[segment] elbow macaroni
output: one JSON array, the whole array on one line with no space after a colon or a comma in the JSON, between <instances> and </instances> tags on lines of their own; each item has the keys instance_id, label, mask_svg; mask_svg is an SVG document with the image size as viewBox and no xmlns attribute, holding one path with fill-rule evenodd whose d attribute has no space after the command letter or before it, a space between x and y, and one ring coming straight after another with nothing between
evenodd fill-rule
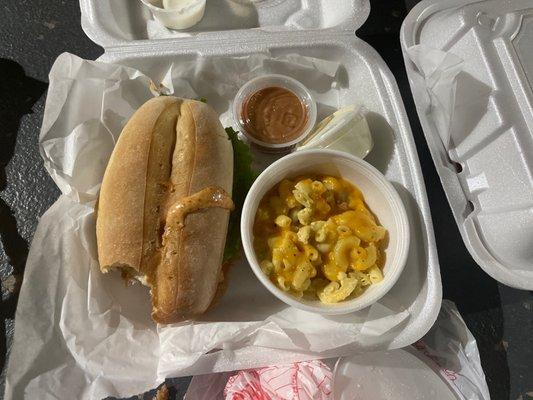
<instances>
[{"instance_id":1,"label":"elbow macaroni","mask_svg":"<svg viewBox=\"0 0 533 400\"><path fill-rule=\"evenodd\" d=\"M380 266L383 260L380 244L386 235L386 230L376 222L375 218L366 205L362 193L355 186L342 179L328 176L312 176L283 181L265 195L260 204L255 218L254 229L254 246L261 261L261 269L277 286L297 297L316 298L325 303L337 303L351 297L358 296L369 286L380 282L384 277Z\"/></svg>"}]
</instances>

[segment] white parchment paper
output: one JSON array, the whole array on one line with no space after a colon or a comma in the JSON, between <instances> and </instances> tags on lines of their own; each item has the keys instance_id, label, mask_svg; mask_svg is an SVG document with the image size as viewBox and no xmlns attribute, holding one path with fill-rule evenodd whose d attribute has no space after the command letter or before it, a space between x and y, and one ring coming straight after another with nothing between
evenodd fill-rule
<instances>
[{"instance_id":1,"label":"white parchment paper","mask_svg":"<svg viewBox=\"0 0 533 400\"><path fill-rule=\"evenodd\" d=\"M39 140L45 167L61 190L62 196L41 218L30 251L16 316L16 327L6 383L6 400L27 398L52 399L99 399L109 396L124 397L151 389L167 377L233 370L306 359L332 357L355 351L387 347L410 313L394 301L395 291L370 308L351 315L330 317L316 315L291 308L275 299L256 279L245 261L235 264L230 274L228 291L220 303L200 320L168 326L156 326L151 322L148 290L139 285L126 287L118 274L102 275L99 271L96 252L94 207L105 166L123 126L138 107L152 97L151 78L132 68L83 60L70 54L62 54L52 68L43 125ZM296 77L313 91L318 103L326 109L339 108L337 73L339 65L328 61L294 55L273 58L266 53L241 58L215 57L182 62L177 59L159 79L169 93L192 98L204 97L219 113L224 124L232 124L228 112L234 95L243 83L258 75L275 72ZM419 291L418 283L414 281L408 290Z\"/></svg>"},{"instance_id":2,"label":"white parchment paper","mask_svg":"<svg viewBox=\"0 0 533 400\"><path fill-rule=\"evenodd\" d=\"M425 81L426 92L428 97L429 111L433 118L441 140L445 148L449 150L452 145L451 140L451 125L455 113L456 101L457 78L464 66L464 60L449 52L431 48L421 45L416 45L407 49L407 54L414 63Z\"/></svg>"}]
</instances>

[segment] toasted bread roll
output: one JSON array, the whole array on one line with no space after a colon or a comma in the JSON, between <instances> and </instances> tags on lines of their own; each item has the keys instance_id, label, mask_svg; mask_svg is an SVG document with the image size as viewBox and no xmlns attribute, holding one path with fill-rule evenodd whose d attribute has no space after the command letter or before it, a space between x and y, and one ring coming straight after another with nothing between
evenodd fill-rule
<instances>
[{"instance_id":1,"label":"toasted bread roll","mask_svg":"<svg viewBox=\"0 0 533 400\"><path fill-rule=\"evenodd\" d=\"M148 101L131 118L123 130L112 154L103 179L99 200L96 229L100 267L103 273L119 268L127 279L136 278L150 287L152 300L152 318L158 323L173 323L202 314L211 304L219 282L230 209L234 206L230 198L233 178L233 156L231 144L213 109L202 102L163 96Z\"/></svg>"}]
</instances>

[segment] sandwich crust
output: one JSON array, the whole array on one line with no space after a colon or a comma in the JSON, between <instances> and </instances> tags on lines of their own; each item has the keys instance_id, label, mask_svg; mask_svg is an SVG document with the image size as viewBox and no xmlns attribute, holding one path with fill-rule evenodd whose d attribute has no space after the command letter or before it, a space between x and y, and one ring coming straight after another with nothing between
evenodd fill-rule
<instances>
[{"instance_id":1,"label":"sandwich crust","mask_svg":"<svg viewBox=\"0 0 533 400\"><path fill-rule=\"evenodd\" d=\"M100 265L102 273L117 268L128 278L138 278L150 287L152 298L152 318L158 323L171 323L194 317L205 312L213 300L220 277L222 259L229 217L228 202L212 202L196 208L184 216L183 224L177 226L170 221L171 210L208 188L218 188L213 193L222 198L224 192L231 193L233 174L233 158L231 144L213 109L204 103L172 97L162 96L148 101L132 117L123 130L111 157L103 179L99 200L96 232Z\"/></svg>"}]
</instances>

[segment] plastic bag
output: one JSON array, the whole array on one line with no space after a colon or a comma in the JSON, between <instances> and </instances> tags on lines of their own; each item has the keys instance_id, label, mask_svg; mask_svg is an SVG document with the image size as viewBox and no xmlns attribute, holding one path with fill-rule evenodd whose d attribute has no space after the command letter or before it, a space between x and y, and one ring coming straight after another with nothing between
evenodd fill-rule
<instances>
[{"instance_id":1,"label":"plastic bag","mask_svg":"<svg viewBox=\"0 0 533 400\"><path fill-rule=\"evenodd\" d=\"M450 395L462 400L490 400L490 396L481 365L479 353L475 339L465 324L453 302L444 301L437 320L431 330L419 341L409 348L371 354L372 359L378 359L384 361L371 366L367 365L368 355L361 354L346 358L325 360L324 363L318 361L306 362L239 372L195 376L192 380L184 400L232 400L236 399L249 400L283 400L302 399L321 400L332 399L339 400L355 398L365 400L365 394L369 393L366 387L371 388L373 393L387 393L397 385L404 388L403 392L394 392L396 400L412 400L415 388L427 387L427 382L420 382L427 378L427 371L413 371L413 379L397 382L402 375L394 372L405 367L394 362L403 359L400 353L408 353L417 357L446 384ZM316 388L317 378L321 374L327 376L328 365L335 365L332 377L332 385L326 385L328 390L322 392L315 390L308 391L308 397L297 397L294 391L280 393L271 391L270 378L284 375L281 379L285 384L290 383L287 387ZM346 362L351 363L352 371L360 369L361 373L353 376L352 382L346 381L345 370ZM306 368L319 368L311 380L308 375L295 373ZM434 398L435 392L428 391L415 396L420 400ZM363 374L364 368L369 369L376 375L374 380L371 374ZM268 374L261 379L263 373ZM381 391L375 392L378 387Z\"/></svg>"}]
</instances>

